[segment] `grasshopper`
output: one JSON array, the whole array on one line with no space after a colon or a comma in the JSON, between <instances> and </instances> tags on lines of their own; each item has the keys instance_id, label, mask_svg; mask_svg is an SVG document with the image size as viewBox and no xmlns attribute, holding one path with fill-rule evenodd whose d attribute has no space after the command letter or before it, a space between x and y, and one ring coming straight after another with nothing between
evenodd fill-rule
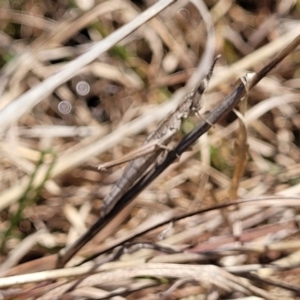
<instances>
[{"instance_id":1,"label":"grasshopper","mask_svg":"<svg viewBox=\"0 0 300 300\"><path fill-rule=\"evenodd\" d=\"M119 200L135 182L158 158L162 152L166 151L168 145L176 133L180 130L183 120L187 118L192 114L199 114L199 111L202 107L202 103L201 98L207 87L211 78L215 64L219 56L217 56L205 77L194 87L190 93L186 95L184 99L172 113L158 126L156 130L149 135L144 142L136 158L129 163L125 168L121 177L117 181L103 201L103 206L100 214L103 216L109 213ZM111 164L112 163L103 164L97 168L102 169L113 165L122 163L129 160L132 155L129 157Z\"/></svg>"}]
</instances>

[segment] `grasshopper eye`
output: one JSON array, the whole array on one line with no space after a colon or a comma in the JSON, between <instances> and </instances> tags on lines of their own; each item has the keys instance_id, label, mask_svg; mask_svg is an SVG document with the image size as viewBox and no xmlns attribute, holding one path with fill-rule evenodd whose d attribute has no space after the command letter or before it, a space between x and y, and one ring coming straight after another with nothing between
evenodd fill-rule
<instances>
[{"instance_id":1,"label":"grasshopper eye","mask_svg":"<svg viewBox=\"0 0 300 300\"><path fill-rule=\"evenodd\" d=\"M200 84L197 90L197 93L201 95L204 93L206 86L206 85L203 81L202 84Z\"/></svg>"}]
</instances>

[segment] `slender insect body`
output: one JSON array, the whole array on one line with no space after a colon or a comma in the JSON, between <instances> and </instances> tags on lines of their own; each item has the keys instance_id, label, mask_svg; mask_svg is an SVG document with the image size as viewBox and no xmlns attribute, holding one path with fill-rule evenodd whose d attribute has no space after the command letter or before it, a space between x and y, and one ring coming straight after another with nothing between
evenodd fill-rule
<instances>
[{"instance_id":1,"label":"slender insect body","mask_svg":"<svg viewBox=\"0 0 300 300\"><path fill-rule=\"evenodd\" d=\"M111 190L107 197L105 197L103 201L103 205L101 215L107 214L114 206L123 195L134 182L138 179L140 175L144 173L148 167L149 167L159 154L158 152L154 152L150 157L146 156L138 158L130 162L125 168L123 172L122 176L115 184Z\"/></svg>"},{"instance_id":2,"label":"slender insect body","mask_svg":"<svg viewBox=\"0 0 300 300\"><path fill-rule=\"evenodd\" d=\"M126 166L121 177L113 187L108 195L104 198L102 210L101 212L102 216L108 214L120 199L141 175L155 162L162 152L167 150L165 148L172 139L175 134L179 131L183 120L189 117L190 114L196 113L202 108L201 97L208 85L208 83L211 77L214 66L218 57L215 60L208 73L192 91L191 93L187 94L183 101L179 105L176 110L169 115L158 127L157 130L150 134L146 139L143 145L152 143L157 145L157 150L152 153L135 159Z\"/></svg>"}]
</instances>

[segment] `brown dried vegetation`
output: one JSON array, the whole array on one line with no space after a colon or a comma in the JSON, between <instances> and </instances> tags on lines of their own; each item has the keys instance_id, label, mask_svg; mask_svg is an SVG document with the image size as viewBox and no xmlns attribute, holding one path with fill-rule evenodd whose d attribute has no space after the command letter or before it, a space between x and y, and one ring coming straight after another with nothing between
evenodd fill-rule
<instances>
[{"instance_id":1,"label":"brown dried vegetation","mask_svg":"<svg viewBox=\"0 0 300 300\"><path fill-rule=\"evenodd\" d=\"M300 238L299 232L300 184L300 110L299 79L300 54L296 47L286 48L300 33L300 1L289 0L275 1L181 1L165 0L158 3L149 0L132 2L126 0L88 1L30 1L1 1L0 14L0 224L1 236L0 299L99 299L117 296L127 299L239 299L251 295L266 299L296 299L300 294L299 286ZM235 111L225 115L186 152L125 207L93 238L67 262L67 267L57 269L58 252L63 258L65 246L70 246L99 219L102 200L122 173L122 165L99 172L96 166L122 157L129 152L140 147L146 137L205 73L215 55L221 54L204 100L203 119L231 93L237 80L248 72L258 72L283 49L287 49L284 57L256 86L252 86ZM202 118L192 117L185 122L172 147L201 122ZM211 17L201 11L200 5L207 6ZM208 28L212 19L214 29Z\"/></svg>"}]
</instances>

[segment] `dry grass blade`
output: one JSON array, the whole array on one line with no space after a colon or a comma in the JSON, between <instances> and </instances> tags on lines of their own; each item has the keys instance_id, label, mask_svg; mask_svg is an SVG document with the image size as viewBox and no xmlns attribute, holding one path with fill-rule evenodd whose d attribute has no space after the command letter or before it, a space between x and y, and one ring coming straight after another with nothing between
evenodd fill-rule
<instances>
[{"instance_id":1,"label":"dry grass blade","mask_svg":"<svg viewBox=\"0 0 300 300\"><path fill-rule=\"evenodd\" d=\"M247 162L248 152L247 135L247 131L243 117L238 111L235 112L238 118L239 123L239 127L237 135L237 139L236 139L234 148L235 162L235 168L229 192L229 196L230 200L234 200L238 198L238 192L237 192L240 180L245 170L245 169Z\"/></svg>"},{"instance_id":2,"label":"dry grass blade","mask_svg":"<svg viewBox=\"0 0 300 300\"><path fill-rule=\"evenodd\" d=\"M216 266L210 265L188 265L184 266L176 264L170 264L148 263L134 266L124 267L120 269L113 270L91 275L80 281L79 284L74 285L74 281L53 289L38 299L52 299L63 295L75 287L78 288L103 284L111 282L115 282L135 277L145 276L177 278L191 278L202 283L206 286L216 286L227 291L238 291L247 294L254 294L262 297L266 299L275 299L266 292L254 286L244 279L235 276ZM68 276L74 276L85 273L87 268L78 267L67 270L57 270L34 274L25 278L25 276L17 276L2 280L1 285L3 287L22 282L42 281L42 280ZM103 265L100 269L100 271L106 269L106 265Z\"/></svg>"},{"instance_id":3,"label":"dry grass blade","mask_svg":"<svg viewBox=\"0 0 300 300\"><path fill-rule=\"evenodd\" d=\"M56 74L46 79L44 82L25 93L17 99L11 104L4 108L0 112L0 132L5 131L9 126L15 122L27 112L44 99L51 92L60 85L73 77L79 70L93 61L101 54L108 50L113 46L157 14L171 4L174 0L158 1L157 3L122 28L115 32L105 39L92 47L91 49L74 60Z\"/></svg>"}]
</instances>

